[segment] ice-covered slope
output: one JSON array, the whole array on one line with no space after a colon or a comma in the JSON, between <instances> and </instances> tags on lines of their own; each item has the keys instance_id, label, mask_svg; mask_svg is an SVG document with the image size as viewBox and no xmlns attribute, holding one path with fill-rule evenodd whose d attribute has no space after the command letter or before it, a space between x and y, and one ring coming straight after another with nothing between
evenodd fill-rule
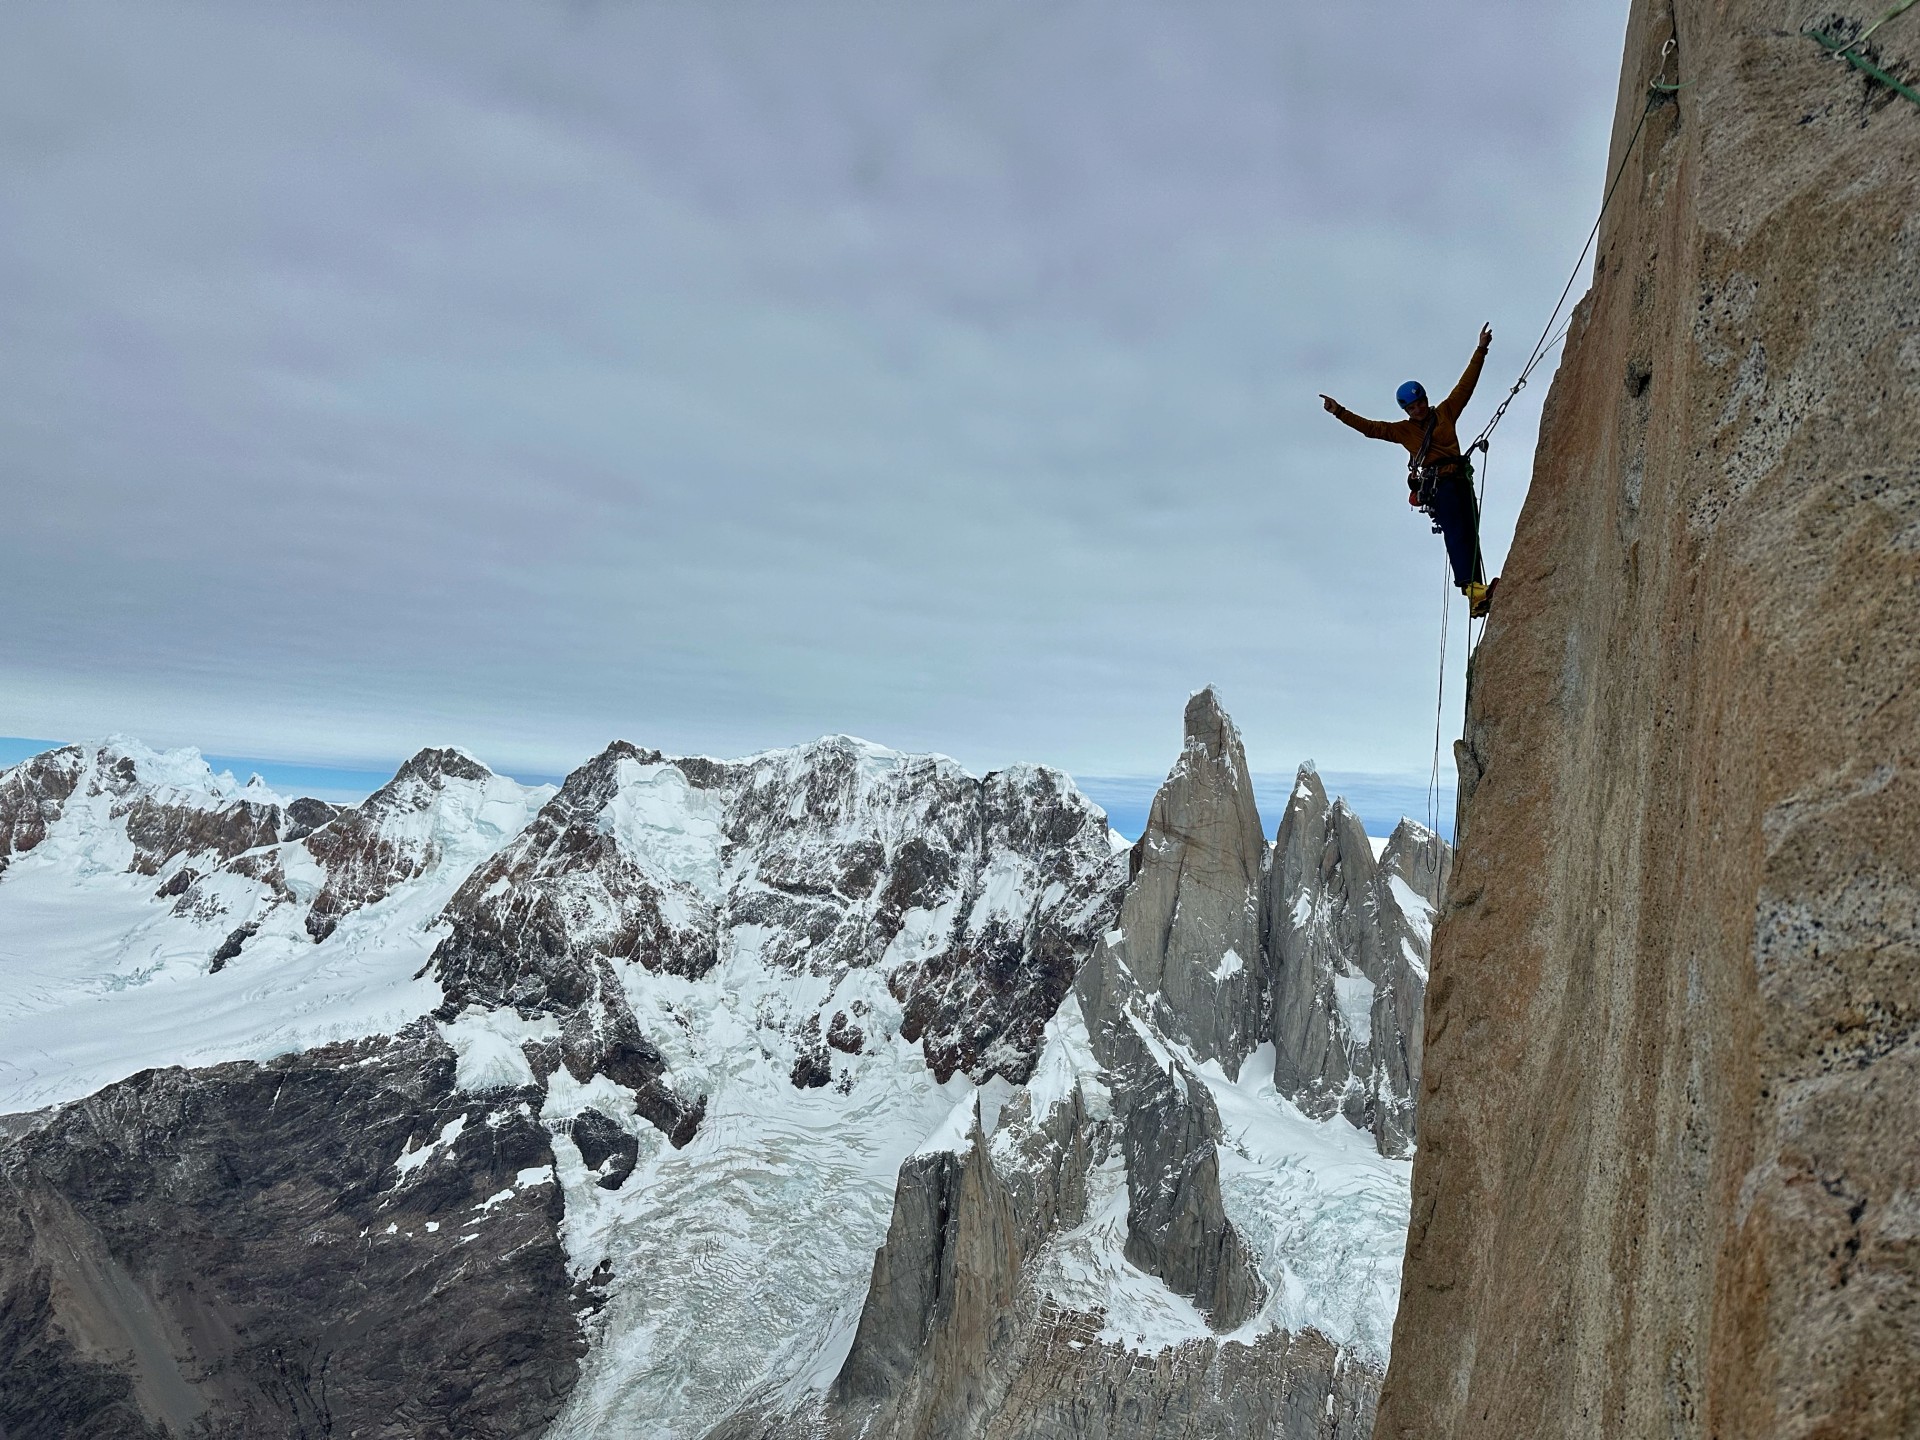
<instances>
[{"instance_id":1,"label":"ice-covered slope","mask_svg":"<svg viewBox=\"0 0 1920 1440\"><path fill-rule=\"evenodd\" d=\"M157 752L127 737L114 737L94 746L67 746L38 755L0 774L0 872L53 837L55 853L80 874L116 869L151 876L176 859L183 864L217 863L251 848L306 832L334 813L334 808L310 799L289 804L255 778L242 787L228 774L215 775L194 749Z\"/></svg>"}]
</instances>

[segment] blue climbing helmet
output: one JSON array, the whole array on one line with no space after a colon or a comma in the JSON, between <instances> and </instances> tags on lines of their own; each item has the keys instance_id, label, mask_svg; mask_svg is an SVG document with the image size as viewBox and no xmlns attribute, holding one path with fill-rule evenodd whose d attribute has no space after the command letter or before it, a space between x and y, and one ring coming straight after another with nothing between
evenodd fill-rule
<instances>
[{"instance_id":1,"label":"blue climbing helmet","mask_svg":"<svg viewBox=\"0 0 1920 1440\"><path fill-rule=\"evenodd\" d=\"M1427 397L1421 382L1410 380L1400 385L1396 393L1396 400L1403 410L1408 409L1417 403L1425 402Z\"/></svg>"}]
</instances>

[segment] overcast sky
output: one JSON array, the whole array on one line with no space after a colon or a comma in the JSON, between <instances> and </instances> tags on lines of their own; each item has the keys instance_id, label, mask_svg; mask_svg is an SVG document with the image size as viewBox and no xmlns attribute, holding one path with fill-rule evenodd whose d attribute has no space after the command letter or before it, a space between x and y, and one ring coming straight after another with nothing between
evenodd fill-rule
<instances>
[{"instance_id":1,"label":"overcast sky","mask_svg":"<svg viewBox=\"0 0 1920 1440\"><path fill-rule=\"evenodd\" d=\"M216 752L378 767L426 743L459 743L506 770L561 772L617 735L672 751L735 754L840 730L986 767L1029 758L1105 776L1163 773L1189 691L1217 682L1259 768L1424 773L1432 752L1442 548L1403 500L1403 459L1324 416L1316 391L1383 416L1401 379L1450 385L1488 319L1497 342L1470 424L1490 412L1543 322L1599 203L1625 6L1513 0L1344 5L925 0L908 3L10 5L0 10L1 734L73 739L115 731ZM1523 491L1542 382L1504 425L1493 455L1487 547L1502 555Z\"/></svg>"}]
</instances>

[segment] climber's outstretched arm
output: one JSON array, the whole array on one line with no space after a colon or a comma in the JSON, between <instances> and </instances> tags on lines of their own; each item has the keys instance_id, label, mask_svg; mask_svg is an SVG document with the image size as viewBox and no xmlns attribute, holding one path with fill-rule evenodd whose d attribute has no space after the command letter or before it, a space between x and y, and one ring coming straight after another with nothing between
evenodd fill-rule
<instances>
[{"instance_id":1,"label":"climber's outstretched arm","mask_svg":"<svg viewBox=\"0 0 1920 1440\"><path fill-rule=\"evenodd\" d=\"M1370 438L1391 441L1398 438L1394 433L1397 422L1379 421L1360 416L1348 410L1329 396L1322 394L1321 398L1327 411L1349 427Z\"/></svg>"},{"instance_id":2,"label":"climber's outstretched arm","mask_svg":"<svg viewBox=\"0 0 1920 1440\"><path fill-rule=\"evenodd\" d=\"M1436 409L1450 422L1456 421L1472 397L1492 340L1492 332L1489 324L1483 327L1478 345L1453 390Z\"/></svg>"}]
</instances>

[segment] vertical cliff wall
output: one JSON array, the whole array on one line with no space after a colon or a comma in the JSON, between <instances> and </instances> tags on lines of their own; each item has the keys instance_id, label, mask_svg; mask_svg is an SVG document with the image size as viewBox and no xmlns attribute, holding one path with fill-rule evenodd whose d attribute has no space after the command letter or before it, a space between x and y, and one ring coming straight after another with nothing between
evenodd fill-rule
<instances>
[{"instance_id":1,"label":"vertical cliff wall","mask_svg":"<svg viewBox=\"0 0 1920 1440\"><path fill-rule=\"evenodd\" d=\"M1651 111L1603 229L1598 266L1549 401L1532 488L1473 674L1462 764L1461 843L1433 956L1409 1254L1378 1436L1863 1437L1920 1434L1920 110L1835 62L1800 32L1810 21L1857 34L1860 21L1780 0L1635 0L1630 19L1612 158L1621 159L1669 40L1666 77L1690 83ZM1872 41L1879 65L1909 78L1920 71L1920 10L1892 19Z\"/></svg>"}]
</instances>

